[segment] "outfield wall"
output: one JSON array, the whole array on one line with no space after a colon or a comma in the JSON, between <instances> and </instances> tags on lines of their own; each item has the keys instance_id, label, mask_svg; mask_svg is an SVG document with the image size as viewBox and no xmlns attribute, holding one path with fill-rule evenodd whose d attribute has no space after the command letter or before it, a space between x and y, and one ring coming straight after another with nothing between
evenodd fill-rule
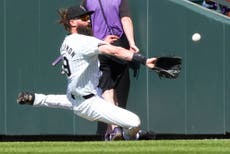
<instances>
[{"instance_id":1,"label":"outfield wall","mask_svg":"<svg viewBox=\"0 0 230 154\"><path fill-rule=\"evenodd\" d=\"M130 0L130 6L135 28L135 36L139 47L144 55L151 56L176 55L183 57L183 64L181 76L176 80L171 80L161 79L153 73L142 67L138 79L131 78L131 88L128 105L129 109L141 116L143 129L153 130L159 133L192 134L224 134L230 130L230 104L229 91L230 85L229 81L230 73L229 69L230 63L229 59L230 39L230 21L227 17L220 15L189 2L182 0L168 0L160 1L144 0L140 1L136 0ZM66 110L41 108L35 108L28 106L20 106L16 104L17 93L22 90L27 90L35 92L56 94L65 93L66 82L65 77L60 74L60 68L53 68L51 65L52 60L57 56L59 47L64 37L65 33L62 27L57 24L57 8L66 7L80 2L75 0L58 0L54 1L30 0L2 0L0 3L0 17L1 22L0 27L0 60L2 72L0 76L0 82L1 86L0 95L0 134L7 135L34 135L47 134L55 135L62 134L66 135L87 134L94 134L96 130L96 123L89 122L76 116L71 112ZM199 32L202 36L201 40L194 43L191 39L192 33Z\"/></svg>"},{"instance_id":2,"label":"outfield wall","mask_svg":"<svg viewBox=\"0 0 230 154\"><path fill-rule=\"evenodd\" d=\"M144 23L147 23L145 27L138 29L140 33L144 33L147 35L137 39L147 43L143 46L148 56L175 55L183 56L183 66L182 73L179 79L174 81L170 80L162 80L148 72L142 78L147 82L142 85L147 87L143 93L143 96L146 92L146 101L145 112L141 112L146 120L146 127L162 133L202 134L225 134L229 129L229 80L229 55L229 35L229 18L215 13L186 1L171 0L167 1L146 1L147 8L140 9L146 11L145 15L139 19L139 21L143 21L144 16L148 17ZM203 36L200 41L195 43L191 40L192 34L198 32ZM138 97L137 90L133 94L137 97L132 101L141 102L142 97ZM137 11L134 10L136 19L138 16ZM137 6L142 6L141 3Z\"/></svg>"}]
</instances>

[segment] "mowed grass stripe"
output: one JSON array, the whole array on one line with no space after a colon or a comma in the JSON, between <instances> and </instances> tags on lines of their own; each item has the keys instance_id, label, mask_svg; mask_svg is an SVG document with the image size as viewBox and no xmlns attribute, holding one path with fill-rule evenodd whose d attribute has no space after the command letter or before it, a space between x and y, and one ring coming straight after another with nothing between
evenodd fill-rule
<instances>
[{"instance_id":1,"label":"mowed grass stripe","mask_svg":"<svg viewBox=\"0 0 230 154\"><path fill-rule=\"evenodd\" d=\"M128 153L149 153L153 152L160 153L170 153L174 154L179 153L230 153L230 140L154 140L152 141L128 141L106 142L0 142L0 153L70 153Z\"/></svg>"}]
</instances>

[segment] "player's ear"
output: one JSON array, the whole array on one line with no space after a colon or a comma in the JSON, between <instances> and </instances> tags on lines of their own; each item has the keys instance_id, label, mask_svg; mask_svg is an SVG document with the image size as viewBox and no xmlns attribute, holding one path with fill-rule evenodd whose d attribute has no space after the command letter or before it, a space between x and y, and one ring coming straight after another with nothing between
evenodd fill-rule
<instances>
[{"instance_id":1,"label":"player's ear","mask_svg":"<svg viewBox=\"0 0 230 154\"><path fill-rule=\"evenodd\" d=\"M72 19L68 21L70 22L69 23L71 27L75 27L77 24L76 20Z\"/></svg>"}]
</instances>

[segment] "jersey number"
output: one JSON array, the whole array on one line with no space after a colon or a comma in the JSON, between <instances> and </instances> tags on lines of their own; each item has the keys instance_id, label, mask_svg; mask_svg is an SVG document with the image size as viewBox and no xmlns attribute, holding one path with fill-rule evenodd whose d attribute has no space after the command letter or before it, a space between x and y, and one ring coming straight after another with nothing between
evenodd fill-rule
<instances>
[{"instance_id":1,"label":"jersey number","mask_svg":"<svg viewBox=\"0 0 230 154\"><path fill-rule=\"evenodd\" d=\"M63 57L63 63L62 68L65 73L67 76L71 76L71 73L68 60L66 57Z\"/></svg>"}]
</instances>

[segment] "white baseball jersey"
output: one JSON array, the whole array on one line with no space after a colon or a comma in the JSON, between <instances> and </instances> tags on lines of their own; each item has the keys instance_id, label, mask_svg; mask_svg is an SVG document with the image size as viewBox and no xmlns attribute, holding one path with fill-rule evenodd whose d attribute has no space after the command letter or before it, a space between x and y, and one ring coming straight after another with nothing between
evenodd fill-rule
<instances>
[{"instance_id":1,"label":"white baseball jersey","mask_svg":"<svg viewBox=\"0 0 230 154\"><path fill-rule=\"evenodd\" d=\"M34 106L42 106L54 108L59 108L73 110L75 114L79 115L79 116L92 121L99 121L110 124L115 124L119 126L123 127L124 133L128 136L136 136L136 132L135 132L140 125L140 121L139 117L135 114L129 111L114 105L111 103L107 102L99 96L97 94L97 88L100 74L99 67L98 55L99 53L98 49L98 45L106 43L93 37L82 35L77 34L67 35L61 47L60 51L63 56L64 60L64 68L67 75L68 80L67 95L53 95L35 94ZM92 93L96 95L85 100L82 96L88 95ZM71 97L72 94L74 98Z\"/></svg>"},{"instance_id":2,"label":"white baseball jersey","mask_svg":"<svg viewBox=\"0 0 230 154\"><path fill-rule=\"evenodd\" d=\"M87 95L91 93L96 94L96 90L98 85L100 73L99 68L98 54L99 54L98 48L99 44L106 43L94 37L93 37L77 34L71 34L66 37L60 49L61 55L63 55L63 62L64 70L67 76L68 80L68 86L67 91L68 91L76 97L80 96L79 97Z\"/></svg>"}]
</instances>

